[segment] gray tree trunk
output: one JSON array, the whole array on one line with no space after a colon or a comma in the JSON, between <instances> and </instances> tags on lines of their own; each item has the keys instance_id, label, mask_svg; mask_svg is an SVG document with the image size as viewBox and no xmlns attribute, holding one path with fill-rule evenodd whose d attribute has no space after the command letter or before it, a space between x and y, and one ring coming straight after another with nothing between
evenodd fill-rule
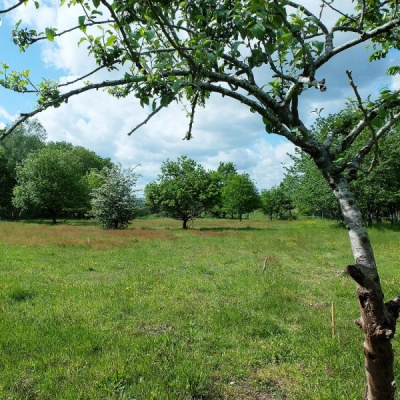
<instances>
[{"instance_id":1,"label":"gray tree trunk","mask_svg":"<svg viewBox=\"0 0 400 400\"><path fill-rule=\"evenodd\" d=\"M340 205L349 235L355 264L347 266L346 270L355 281L361 316L355 322L363 331L365 335L364 347L365 361L365 367L367 383L363 400L393 400L396 386L394 380L393 363L394 357L391 342L395 332L396 322L399 313L400 295L389 302L385 303L371 243L360 212L346 178L341 175L330 180L330 184Z\"/></svg>"}]
</instances>

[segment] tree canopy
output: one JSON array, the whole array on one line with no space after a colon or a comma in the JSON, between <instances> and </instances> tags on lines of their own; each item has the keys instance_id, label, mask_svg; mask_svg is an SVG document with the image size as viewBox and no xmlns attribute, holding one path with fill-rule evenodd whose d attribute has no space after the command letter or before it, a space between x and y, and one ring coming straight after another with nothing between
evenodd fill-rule
<instances>
[{"instance_id":1,"label":"tree canopy","mask_svg":"<svg viewBox=\"0 0 400 400\"><path fill-rule=\"evenodd\" d=\"M61 212L68 209L77 211L81 209L85 210L88 200L88 188L81 173L81 167L79 159L72 151L68 152L52 148L44 148L32 153L24 160L23 164L17 167L17 184L14 189L14 195L13 202L16 207L23 210L40 210L44 211L50 215L54 224Z\"/></svg>"},{"instance_id":2,"label":"tree canopy","mask_svg":"<svg viewBox=\"0 0 400 400\"><path fill-rule=\"evenodd\" d=\"M146 202L154 209L172 218L183 221L183 228L186 229L188 221L198 217L207 210L210 210L217 201L219 197L219 193L218 188L211 176L211 174L193 160L185 156L181 156L176 162L168 160L162 164L158 182L153 182L147 185L145 189Z\"/></svg>"},{"instance_id":3,"label":"tree canopy","mask_svg":"<svg viewBox=\"0 0 400 400\"><path fill-rule=\"evenodd\" d=\"M231 174L228 178L226 183L222 190L222 201L223 209L228 213L233 214L237 214L240 220L242 220L242 216L255 210L259 207L259 195L254 183L250 178L248 174Z\"/></svg>"}]
</instances>

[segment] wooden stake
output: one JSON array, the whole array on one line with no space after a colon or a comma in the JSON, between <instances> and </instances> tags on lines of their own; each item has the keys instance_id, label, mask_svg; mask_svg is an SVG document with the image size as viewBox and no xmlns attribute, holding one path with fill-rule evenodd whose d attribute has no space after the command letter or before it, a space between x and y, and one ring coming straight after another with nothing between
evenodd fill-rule
<instances>
[{"instance_id":1,"label":"wooden stake","mask_svg":"<svg viewBox=\"0 0 400 400\"><path fill-rule=\"evenodd\" d=\"M335 335L335 304L333 301L331 304L331 315L332 325L331 323L332 331L332 337L336 336Z\"/></svg>"}]
</instances>

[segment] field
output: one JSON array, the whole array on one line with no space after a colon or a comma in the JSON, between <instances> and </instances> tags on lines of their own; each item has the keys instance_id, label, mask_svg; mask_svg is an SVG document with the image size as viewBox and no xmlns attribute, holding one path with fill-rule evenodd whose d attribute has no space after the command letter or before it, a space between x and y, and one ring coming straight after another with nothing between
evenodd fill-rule
<instances>
[{"instance_id":1,"label":"field","mask_svg":"<svg viewBox=\"0 0 400 400\"><path fill-rule=\"evenodd\" d=\"M327 220L285 221L268 221L262 217L241 221L196 220L193 229L182 231L180 222L165 219L135 220L126 231L104 231L88 224L67 223L54 226L44 223L0 222L0 399L72 399L186 400L215 399L361 399L364 385L362 333L352 321L359 316L354 282L341 272L346 265L353 262L346 230ZM399 232L383 228L370 231L387 300L397 295L400 284L398 269L400 263ZM331 328L331 302L335 303L335 336ZM395 353L400 349L396 337L393 342ZM395 368L399 381L400 370L398 360ZM264 274L261 268L266 257L267 265Z\"/></svg>"}]
</instances>

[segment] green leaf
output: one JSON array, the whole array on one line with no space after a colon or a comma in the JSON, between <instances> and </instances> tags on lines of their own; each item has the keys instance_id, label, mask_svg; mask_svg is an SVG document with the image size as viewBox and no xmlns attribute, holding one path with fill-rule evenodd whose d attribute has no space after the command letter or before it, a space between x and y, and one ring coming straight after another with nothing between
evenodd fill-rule
<instances>
[{"instance_id":1,"label":"green leaf","mask_svg":"<svg viewBox=\"0 0 400 400\"><path fill-rule=\"evenodd\" d=\"M87 38L86 37L82 37L77 44L79 46L82 42L87 40Z\"/></svg>"},{"instance_id":2,"label":"green leaf","mask_svg":"<svg viewBox=\"0 0 400 400\"><path fill-rule=\"evenodd\" d=\"M95 8L98 8L100 4L100 0L92 0L93 4Z\"/></svg>"},{"instance_id":3,"label":"green leaf","mask_svg":"<svg viewBox=\"0 0 400 400\"><path fill-rule=\"evenodd\" d=\"M256 24L250 28L250 32L251 32L253 36L259 40L263 40L265 37L265 27L260 24Z\"/></svg>"},{"instance_id":4,"label":"green leaf","mask_svg":"<svg viewBox=\"0 0 400 400\"><path fill-rule=\"evenodd\" d=\"M170 103L172 101L172 97L169 95L165 95L167 96L162 96L161 99L160 103L163 107L167 107Z\"/></svg>"},{"instance_id":5,"label":"green leaf","mask_svg":"<svg viewBox=\"0 0 400 400\"><path fill-rule=\"evenodd\" d=\"M270 120L265 117L262 117L262 120L265 125L265 129L267 132L268 133L272 133L273 131L273 127L270 121Z\"/></svg>"},{"instance_id":6,"label":"green leaf","mask_svg":"<svg viewBox=\"0 0 400 400\"><path fill-rule=\"evenodd\" d=\"M117 36L115 35L113 35L109 37L108 38L105 44L106 47L114 45L115 41L117 40Z\"/></svg>"},{"instance_id":7,"label":"green leaf","mask_svg":"<svg viewBox=\"0 0 400 400\"><path fill-rule=\"evenodd\" d=\"M54 41L55 32L54 29L48 28L46 28L45 31L46 36L49 41L52 42Z\"/></svg>"},{"instance_id":8,"label":"green leaf","mask_svg":"<svg viewBox=\"0 0 400 400\"><path fill-rule=\"evenodd\" d=\"M79 27L84 28L85 26L85 16L83 15L84 16L80 16L79 15L78 20Z\"/></svg>"}]
</instances>

